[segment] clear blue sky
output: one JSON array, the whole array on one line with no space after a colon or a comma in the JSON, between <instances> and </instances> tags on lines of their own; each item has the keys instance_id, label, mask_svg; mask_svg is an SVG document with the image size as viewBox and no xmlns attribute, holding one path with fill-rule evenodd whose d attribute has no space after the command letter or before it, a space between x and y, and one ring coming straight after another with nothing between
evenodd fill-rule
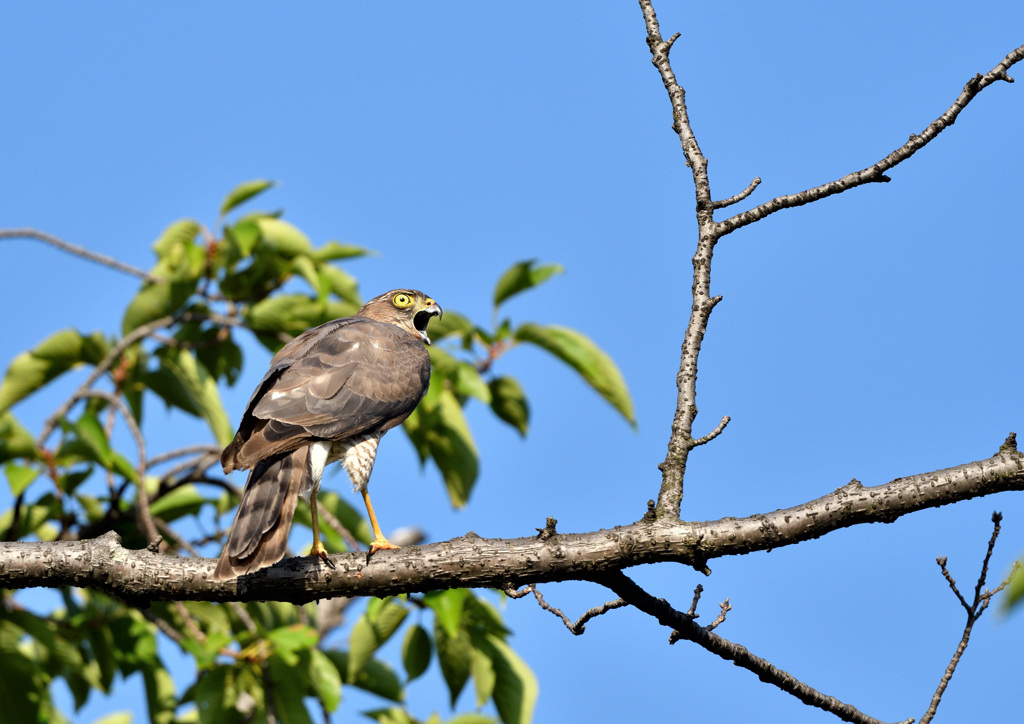
<instances>
[{"instance_id":1,"label":"clear blue sky","mask_svg":"<svg viewBox=\"0 0 1024 724\"><path fill-rule=\"evenodd\" d=\"M400 285L424 289L447 307L486 321L493 282L509 264L528 257L563 263L568 273L508 304L514 319L566 324L586 332L618 361L635 398L636 433L568 372L536 351L514 350L500 369L520 377L532 400L532 427L526 442L473 403L468 412L482 456L482 476L467 509L451 512L434 468L420 472L404 435L388 436L374 473L374 501L386 529L417 524L438 541L472 530L483 536L522 537L554 515L562 531L586 531L634 521L657 491L675 397L674 380L689 303L693 195L636 3L136 3L0 4L0 227L32 226L142 267L152 264L150 245L166 224L185 215L213 224L222 195L242 180L263 177L282 182L261 205L278 209L319 243L335 238L380 252L350 265L366 297ZM698 433L732 415L727 433L692 457L682 514L692 520L742 516L806 502L856 478L868 485L990 456L1012 429L1024 433L1021 174L1024 157L1024 78L986 90L939 139L881 183L776 216L724 239L716 255L712 291L725 297L712 317L700 368ZM764 180L749 204L822 183L877 161L944 111L973 73L985 72L1024 40L1024 4L998 0L981 11L964 3L691 3L658 1L663 33L683 32L672 56L718 199L733 195L757 175ZM697 582L706 588L701 621L711 621L725 596L735 607L719 632L818 688L886 721L920 716L960 636L964 616L933 561L944 554L961 586L972 589L996 508L1007 514L992 568L994 584L1024 550L1024 496L1003 494L744 558L713 561L710 579L672 564L629 571L649 591L685 609ZM579 638L528 598L506 607L516 646L542 681L536 721L834 721L693 646L665 644L669 633L639 613L621 609L592 622ZM58 327L116 331L136 281L26 240L2 242L0 360L5 362ZM991 612L982 620L939 713L947 721L1009 721L1020 714L1022 616ZM611 596L594 585L546 585L546 599L574 616ZM154 452L206 438L151 413L147 429ZM412 713L447 712L436 667L409 692ZM245 379L224 398L236 419L268 356L253 346ZM23 402L15 411L36 432L60 393ZM80 721L129 708L146 720L140 700L92 701ZM373 706L347 689L344 713ZM180 683L193 675L177 663Z\"/></svg>"}]
</instances>

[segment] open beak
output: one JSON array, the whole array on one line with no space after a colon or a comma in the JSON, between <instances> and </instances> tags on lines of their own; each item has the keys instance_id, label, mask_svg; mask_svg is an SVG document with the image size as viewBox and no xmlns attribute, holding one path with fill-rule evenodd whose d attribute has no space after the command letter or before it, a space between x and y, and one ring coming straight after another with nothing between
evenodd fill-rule
<instances>
[{"instance_id":1,"label":"open beak","mask_svg":"<svg viewBox=\"0 0 1024 724\"><path fill-rule=\"evenodd\" d=\"M427 298L427 306L415 314L414 321L414 325L421 339L426 345L430 345L431 342L426 332L427 325L430 319L435 316L440 319L443 315L441 307L432 299Z\"/></svg>"}]
</instances>

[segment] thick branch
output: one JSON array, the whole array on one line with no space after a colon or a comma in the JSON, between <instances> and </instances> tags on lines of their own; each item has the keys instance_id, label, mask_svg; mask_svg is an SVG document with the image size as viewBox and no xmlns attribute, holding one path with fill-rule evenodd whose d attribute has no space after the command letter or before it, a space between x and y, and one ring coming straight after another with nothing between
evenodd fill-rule
<instances>
[{"instance_id":1,"label":"thick branch","mask_svg":"<svg viewBox=\"0 0 1024 724\"><path fill-rule=\"evenodd\" d=\"M459 587L508 587L548 581L591 580L602 574L645 563L673 561L704 570L709 559L784 547L857 524L893 521L908 513L1004 491L1024 489L1024 455L1008 446L989 459L938 471L899 479L868 489L854 481L814 501L794 507L741 519L729 518L705 522L650 520L596 532L513 539L484 539L472 534L444 542L376 553L367 565L364 553L332 555L337 570L328 570L310 558L291 558L265 571L236 581L217 583L208 580L215 562L210 559L179 558L122 548L118 537L111 533L94 540L35 543L21 542L0 544L0 588L79 586L100 589L133 601L180 599L209 600L274 600L304 602L324 597L372 595L376 596Z\"/></svg>"}]
</instances>

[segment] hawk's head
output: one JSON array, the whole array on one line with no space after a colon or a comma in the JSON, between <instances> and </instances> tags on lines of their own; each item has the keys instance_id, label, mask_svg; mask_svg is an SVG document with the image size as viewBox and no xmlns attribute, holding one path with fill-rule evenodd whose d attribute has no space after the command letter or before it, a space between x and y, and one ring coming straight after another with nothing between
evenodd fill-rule
<instances>
[{"instance_id":1,"label":"hawk's head","mask_svg":"<svg viewBox=\"0 0 1024 724\"><path fill-rule=\"evenodd\" d=\"M371 299L360 309L357 315L378 321L392 324L401 328L420 338L425 344L430 345L430 340L426 333L427 323L432 316L442 317L442 311L438 304L431 298L419 291L410 289L396 289Z\"/></svg>"}]
</instances>

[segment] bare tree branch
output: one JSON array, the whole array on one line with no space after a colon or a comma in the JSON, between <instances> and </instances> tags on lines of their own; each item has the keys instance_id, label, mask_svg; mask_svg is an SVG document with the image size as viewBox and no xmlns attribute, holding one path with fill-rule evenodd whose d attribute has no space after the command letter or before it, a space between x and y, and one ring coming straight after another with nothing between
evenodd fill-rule
<instances>
[{"instance_id":1,"label":"bare tree branch","mask_svg":"<svg viewBox=\"0 0 1024 724\"><path fill-rule=\"evenodd\" d=\"M619 570L593 579L614 592L631 605L653 617L661 624L673 630L673 640L685 639L693 642L710 652L755 674L763 681L773 685L797 698L804 703L827 711L845 721L861 724L883 724L878 720L865 714L852 706L820 692L774 666L766 660L756 656L740 645L731 642L711 632L711 627L702 627L694 622L692 617L676 610L663 599L656 598L644 590Z\"/></svg>"},{"instance_id":2,"label":"bare tree branch","mask_svg":"<svg viewBox=\"0 0 1024 724\"><path fill-rule=\"evenodd\" d=\"M719 201L713 202L713 209L717 209L724 208L739 202L750 196L761 182L760 177L755 177L745 190L727 199Z\"/></svg>"},{"instance_id":3,"label":"bare tree branch","mask_svg":"<svg viewBox=\"0 0 1024 724\"><path fill-rule=\"evenodd\" d=\"M39 240L61 250L114 269L140 278L150 282L162 281L143 270L108 256L62 240L55 236L30 228L14 228L12 229L0 229L0 239L11 238L22 238Z\"/></svg>"},{"instance_id":4,"label":"bare tree branch","mask_svg":"<svg viewBox=\"0 0 1024 724\"><path fill-rule=\"evenodd\" d=\"M728 234L780 210L810 203L870 182L888 181L885 172L908 159L956 121L959 114L977 94L996 81L1014 82L1006 71L1024 58L1024 44L1008 54L994 68L984 75L978 74L968 82L952 105L920 134L911 134L908 141L879 161L869 167L850 173L837 180L794 194L777 197L748 211L742 212L717 224L718 236Z\"/></svg>"},{"instance_id":5,"label":"bare tree branch","mask_svg":"<svg viewBox=\"0 0 1024 724\"><path fill-rule=\"evenodd\" d=\"M585 624L593 618L614 609L628 605L626 601L620 598L589 609L574 622L569 619L561 609L552 606L546 602L538 587L534 584L523 591L524 595L532 591L540 607L561 619L570 632L577 636L585 633ZM517 591L515 597L520 597Z\"/></svg>"},{"instance_id":6,"label":"bare tree branch","mask_svg":"<svg viewBox=\"0 0 1024 724\"><path fill-rule=\"evenodd\" d=\"M988 607L992 597L1006 585L1005 581L993 591L983 590L987 577L988 567L996 541L1000 533L1002 515L995 511L992 516L993 529L975 588L973 603L968 604L958 589L954 580L946 567L947 557L941 556L936 559L942 573L953 592L966 610L967 620L961 639L940 681L927 710L920 720L920 724L929 724L934 717L943 695L968 645L974 625Z\"/></svg>"},{"instance_id":7,"label":"bare tree branch","mask_svg":"<svg viewBox=\"0 0 1024 724\"><path fill-rule=\"evenodd\" d=\"M783 547L818 537L838 529L864 523L891 522L908 513L1008 490L1024 490L1024 454L1007 448L988 459L943 470L901 478L879 486L865 487L854 481L818 499L791 508L748 517L702 522L648 520L607 530L576 534L557 533L518 539L485 539L473 534L443 542L376 553L369 562L358 552L331 556L337 570L328 570L309 558L290 558L263 572L219 584L208 580L214 564L212 559L179 558L123 549L116 535L81 541L0 543L0 588L79 586L99 589L133 600L273 600L303 602L331 596L385 595L460 587L506 588L547 581L592 580L595 575L645 563L673 561L704 570L711 559Z\"/></svg>"}]
</instances>

